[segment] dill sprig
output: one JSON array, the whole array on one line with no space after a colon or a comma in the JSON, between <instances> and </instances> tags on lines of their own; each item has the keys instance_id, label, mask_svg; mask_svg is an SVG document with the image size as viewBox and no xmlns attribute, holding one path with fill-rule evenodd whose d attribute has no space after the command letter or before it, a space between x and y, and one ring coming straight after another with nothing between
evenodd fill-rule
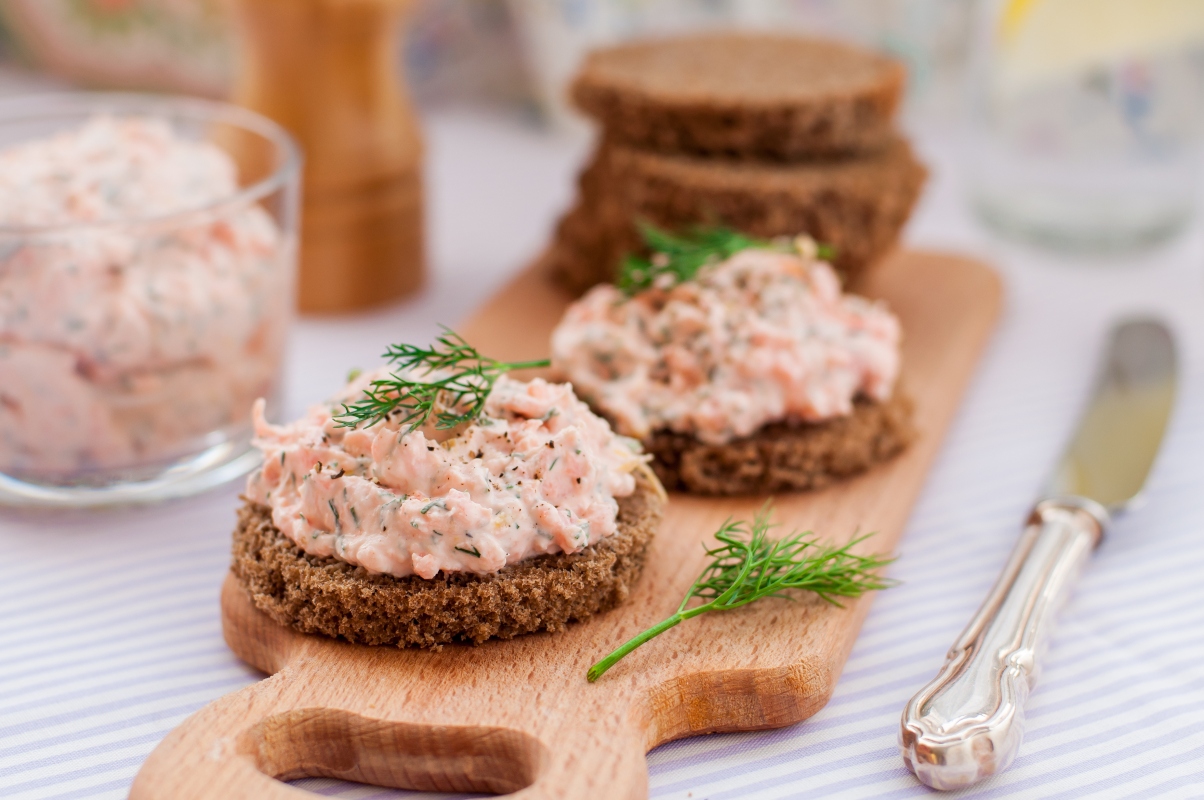
<instances>
[{"instance_id":1,"label":"dill sprig","mask_svg":"<svg viewBox=\"0 0 1204 800\"><path fill-rule=\"evenodd\" d=\"M746 249L756 248L789 251L793 244L786 240L773 241L754 238L727 227L695 226L682 235L673 234L643 220L638 225L643 241L652 254L648 257L628 255L622 263L616 284L625 294L632 295L654 286L663 275L671 276L673 284L693 279L702 267L722 261ZM819 258L830 259L835 252L829 246L817 244L815 253Z\"/></svg>"},{"instance_id":2,"label":"dill sprig","mask_svg":"<svg viewBox=\"0 0 1204 800\"><path fill-rule=\"evenodd\" d=\"M640 222L638 226L645 244L652 254L647 258L636 255L627 255L621 266L617 286L625 293L631 295L650 288L664 275L670 275L675 283L691 280L703 266L721 261L745 249L772 246L769 242L755 239L725 227L697 227L683 235L675 235L646 222Z\"/></svg>"},{"instance_id":3,"label":"dill sprig","mask_svg":"<svg viewBox=\"0 0 1204 800\"><path fill-rule=\"evenodd\" d=\"M434 415L437 429L450 429L478 418L498 377L513 370L551 366L549 359L506 363L484 356L450 328L443 327L443 332L430 348L401 343L389 346L383 357L398 368L386 377L372 381L365 390L363 399L342 406L342 412L333 418L342 427L370 426L391 417L397 417L400 425L411 430L422 426ZM436 372L447 372L446 376L421 379Z\"/></svg>"},{"instance_id":4,"label":"dill sprig","mask_svg":"<svg viewBox=\"0 0 1204 800\"><path fill-rule=\"evenodd\" d=\"M775 540L768 538L770 509L768 503L754 518L753 523L726 521L714 535L720 545L706 551L711 560L687 592L677 611L666 619L629 640L589 669L587 679L594 682L622 658L649 640L688 619L708 612L731 610L768 597L790 598L786 590L809 590L833 605L840 606L837 597L857 597L866 592L888 588L895 583L875 573L895 559L878 555L861 555L851 549L870 535L859 537L842 546L819 543L810 533L794 532L782 539ZM695 599L705 601L690 607Z\"/></svg>"}]
</instances>

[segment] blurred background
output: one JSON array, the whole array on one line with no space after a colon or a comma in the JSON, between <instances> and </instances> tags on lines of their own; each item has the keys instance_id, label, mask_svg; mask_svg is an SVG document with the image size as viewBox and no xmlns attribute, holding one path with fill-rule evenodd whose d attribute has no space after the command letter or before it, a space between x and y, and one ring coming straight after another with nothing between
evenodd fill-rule
<instances>
[{"instance_id":1,"label":"blurred background","mask_svg":"<svg viewBox=\"0 0 1204 800\"><path fill-rule=\"evenodd\" d=\"M795 30L840 37L892 52L907 62L911 74L911 112L951 114L957 106L960 80L969 50L973 0L416 0L399 62L406 66L412 91L421 106L480 105L527 115L561 127L574 124L562 91L582 55L589 48L633 37L729 27ZM0 3L4 62L91 87L149 89L225 97L238 68L227 3L222 0L6 0Z\"/></svg>"},{"instance_id":2,"label":"blurred background","mask_svg":"<svg viewBox=\"0 0 1204 800\"><path fill-rule=\"evenodd\" d=\"M472 108L583 139L587 126L566 104L565 88L585 52L596 46L632 38L718 28L764 29L836 37L888 52L906 63L910 82L902 122L910 130L940 136L957 129L962 191L980 219L1001 234L1064 250L1129 251L1168 240L1187 226L1199 185L1199 152L1204 116L1204 1L1196 0L414 0L396 61L421 112ZM0 90L15 92L37 87L40 76L85 87L151 90L228 97L240 67L229 0L3 0Z\"/></svg>"}]
</instances>

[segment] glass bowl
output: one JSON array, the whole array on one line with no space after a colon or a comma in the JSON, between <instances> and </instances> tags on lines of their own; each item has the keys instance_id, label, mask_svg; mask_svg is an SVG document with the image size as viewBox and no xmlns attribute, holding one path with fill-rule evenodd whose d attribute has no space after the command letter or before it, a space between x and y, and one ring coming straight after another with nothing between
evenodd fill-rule
<instances>
[{"instance_id":1,"label":"glass bowl","mask_svg":"<svg viewBox=\"0 0 1204 800\"><path fill-rule=\"evenodd\" d=\"M0 101L0 504L78 507L153 501L202 491L241 475L256 465L260 456L251 446L251 404L261 396L276 401L287 332L292 316L296 266L300 160L297 146L282 128L262 116L234 106L196 99L101 93L72 93Z\"/></svg>"}]
</instances>

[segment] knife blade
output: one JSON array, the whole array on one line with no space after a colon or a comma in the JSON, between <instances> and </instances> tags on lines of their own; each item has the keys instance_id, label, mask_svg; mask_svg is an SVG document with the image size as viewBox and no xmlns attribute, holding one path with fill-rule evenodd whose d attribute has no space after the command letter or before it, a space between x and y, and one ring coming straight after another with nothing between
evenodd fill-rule
<instances>
[{"instance_id":1,"label":"knife blade","mask_svg":"<svg viewBox=\"0 0 1204 800\"><path fill-rule=\"evenodd\" d=\"M1008 561L987 598L949 652L939 675L910 699L902 715L899 743L904 763L925 785L944 790L963 788L1007 768L1016 756L1023 736L1025 701L1037 681L1039 661L1055 614L1114 515L1138 506L1173 408L1176 385L1176 352L1171 332L1160 321L1136 318L1114 326L1092 396L1066 449L1046 484Z\"/></svg>"}]
</instances>

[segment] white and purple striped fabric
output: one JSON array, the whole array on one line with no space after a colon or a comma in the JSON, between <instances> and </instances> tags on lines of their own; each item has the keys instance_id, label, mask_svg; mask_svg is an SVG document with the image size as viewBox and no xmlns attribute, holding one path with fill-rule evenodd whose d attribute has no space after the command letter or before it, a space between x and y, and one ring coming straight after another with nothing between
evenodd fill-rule
<instances>
[{"instance_id":1,"label":"white and purple striped fabric","mask_svg":"<svg viewBox=\"0 0 1204 800\"><path fill-rule=\"evenodd\" d=\"M902 798L928 794L904 769L894 744L902 705L931 676L1000 569L1036 489L1076 419L1108 321L1119 313L1153 310L1166 316L1178 332L1183 373L1178 412L1151 483L1148 506L1117 523L1063 615L1029 714L1026 742L1013 769L959 796L1030 798L1204 797L1204 366L1204 231L1199 229L1138 265L1043 264L1040 255L993 245L965 217L945 139L920 136L937 176L910 231L912 242L991 254L1008 281L1008 308L909 525L893 574L903 584L879 596L829 705L809 721L778 731L683 740L650 753L651 796L658 798ZM233 657L220 638L217 591L228 564L228 540L238 488L231 487L200 498L148 509L64 515L0 513L0 796L7 798L123 798L141 762L163 735L202 705L261 677ZM293 412L334 390L349 366L374 364L384 342L429 337L437 322L458 320L537 250L557 209L567 202L580 144L553 140L497 120L444 114L429 121L435 281L423 298L396 309L346 321L308 322L297 326L288 391ZM417 797L413 793L310 779L295 783L319 795L366 798Z\"/></svg>"}]
</instances>

